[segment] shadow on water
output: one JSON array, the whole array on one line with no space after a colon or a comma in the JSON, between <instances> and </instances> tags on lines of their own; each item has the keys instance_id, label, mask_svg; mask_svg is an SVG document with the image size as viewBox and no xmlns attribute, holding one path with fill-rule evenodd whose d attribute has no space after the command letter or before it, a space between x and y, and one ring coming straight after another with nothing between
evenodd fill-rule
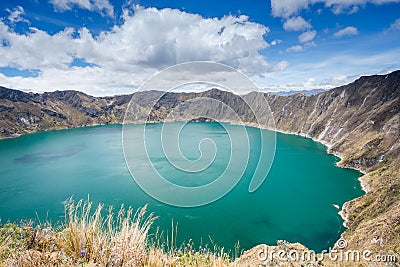
<instances>
[{"instance_id":1,"label":"shadow on water","mask_svg":"<svg viewBox=\"0 0 400 267\"><path fill-rule=\"evenodd\" d=\"M68 148L63 150L50 152L41 152L25 154L22 156L14 159L15 164L16 163L24 163L22 164L29 163L46 163L50 161L56 161L65 158L71 157L75 155L84 150L84 146L76 146L74 147Z\"/></svg>"}]
</instances>

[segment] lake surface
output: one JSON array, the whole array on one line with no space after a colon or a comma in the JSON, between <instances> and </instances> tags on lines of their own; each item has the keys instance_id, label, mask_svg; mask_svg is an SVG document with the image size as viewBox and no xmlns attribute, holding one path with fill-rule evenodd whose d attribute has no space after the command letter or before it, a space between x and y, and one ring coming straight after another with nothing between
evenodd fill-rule
<instances>
[{"instance_id":1,"label":"lake surface","mask_svg":"<svg viewBox=\"0 0 400 267\"><path fill-rule=\"evenodd\" d=\"M260 243L273 244L282 239L292 242L300 242L312 249L320 251L333 245L343 231L342 220L333 204L341 205L345 202L363 194L357 179L361 174L354 170L335 167L338 158L327 154L325 146L310 139L292 135L277 133L275 160L266 179L257 191L249 193L248 189L259 150L259 129L246 127L249 137L251 152L247 168L242 178L232 191L219 200L204 206L193 208L183 208L166 205L152 198L142 191L132 178L124 160L120 125L112 125L35 133L12 139L0 140L0 214L1 222L29 219L51 220L54 224L63 220L63 201L72 196L76 200L89 197L95 203L101 202L118 208L123 202L127 206L140 207L148 203L148 210L160 217L155 224L166 232L171 230L171 221L178 225L178 243L192 239L196 245L211 244L210 237L215 244L231 249L238 240L242 249L248 249ZM237 126L224 124L224 127L217 123L188 123L182 132L183 152L187 157L195 159L199 156L198 146L199 136L206 136L214 141L219 150L213 163L203 173L197 174L196 179L191 176L173 168L158 153L159 141L150 142L149 154L161 172L185 186L195 186L208 183L223 170L229 154L229 138L223 128L229 127L234 131ZM162 123L151 125L148 130L156 136L160 131ZM131 129L140 135L143 127L133 125ZM237 166L247 163L237 162Z\"/></svg>"}]
</instances>

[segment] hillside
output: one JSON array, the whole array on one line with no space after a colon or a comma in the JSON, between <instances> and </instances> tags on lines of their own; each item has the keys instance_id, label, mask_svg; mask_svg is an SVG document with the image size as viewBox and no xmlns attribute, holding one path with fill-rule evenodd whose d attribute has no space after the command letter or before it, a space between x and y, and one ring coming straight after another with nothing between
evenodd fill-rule
<instances>
[{"instance_id":1,"label":"hillside","mask_svg":"<svg viewBox=\"0 0 400 267\"><path fill-rule=\"evenodd\" d=\"M59 91L41 94L27 93L2 87L0 87L0 137L12 137L20 134L38 131L75 127L89 125L115 123L120 122L123 117L126 105L132 96L125 96L103 97L96 98L77 91Z\"/></svg>"},{"instance_id":2,"label":"hillside","mask_svg":"<svg viewBox=\"0 0 400 267\"><path fill-rule=\"evenodd\" d=\"M311 96L300 94L284 96L257 93L253 92L241 97L231 93L214 89L200 93L165 93L156 91L135 93L133 107L138 114L138 121L150 112L149 121L163 121L172 109L178 109L177 116L173 119L192 118L197 109L201 109L206 113L219 116L228 122L236 119L225 114L226 110L222 106L204 103L200 104L184 105L189 99L204 98L215 99L233 108L234 112L245 122L252 123L255 119L243 98L262 113L266 107L257 105L262 97L266 98L273 113L276 130L310 137L327 145L330 153L338 154L342 159L339 165L361 170L365 175L361 178L364 188L367 192L364 196L346 203L343 211L348 229L342 236L349 242L348 248L361 248L384 252L389 251L400 253L400 85L400 70L387 75L377 75L360 78L353 83ZM30 132L98 124L121 123L131 96L93 97L77 91L62 91L40 94L27 93L0 87L0 137L11 137ZM150 111L150 108L161 95L162 97Z\"/></svg>"},{"instance_id":3,"label":"hillside","mask_svg":"<svg viewBox=\"0 0 400 267\"><path fill-rule=\"evenodd\" d=\"M346 225L349 229L342 236L349 242L348 249L362 248L377 251L390 251L400 252L400 138L400 70L387 75L378 75L361 78L351 84L339 87L329 91L308 97L301 94L284 97L280 96L266 95L275 119L276 128L280 131L307 136L328 145L330 153L338 154L342 159L339 165L361 170L365 174L361 179L363 187L368 193L361 197L351 201L346 204L343 212L347 219Z\"/></svg>"}]
</instances>

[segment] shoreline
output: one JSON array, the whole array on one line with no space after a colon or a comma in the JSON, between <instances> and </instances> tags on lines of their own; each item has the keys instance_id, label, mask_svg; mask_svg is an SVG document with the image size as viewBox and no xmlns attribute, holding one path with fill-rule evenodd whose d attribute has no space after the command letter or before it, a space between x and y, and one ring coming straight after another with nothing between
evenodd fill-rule
<instances>
[{"instance_id":1,"label":"shoreline","mask_svg":"<svg viewBox=\"0 0 400 267\"><path fill-rule=\"evenodd\" d=\"M23 133L18 133L14 135L10 136L0 137L0 143L2 139L3 140L12 139L27 135L49 132L56 131L70 130L72 129L87 128L101 126L123 125L123 123L117 123L101 124L97 123L95 124L86 125L82 125L71 127L62 127L54 129L48 129L35 131Z\"/></svg>"},{"instance_id":2,"label":"shoreline","mask_svg":"<svg viewBox=\"0 0 400 267\"><path fill-rule=\"evenodd\" d=\"M356 170L362 174L358 179L362 190L364 193L362 196L352 199L344 203L343 204L338 214L343 220L343 225L346 229L342 234L349 229L347 223L349 222L348 215L348 210L352 202L370 192L371 190L364 178L368 173L358 168L351 167L340 165L338 161L335 165L340 168L344 168ZM254 127L259 129L270 130L279 133L299 136L311 139L316 142L323 144L327 148L325 153L333 155L337 157L341 160L344 158L341 154L330 151L332 145L328 143L309 136L304 134L294 132L290 132L276 129L272 129L258 125L254 123L248 123L240 124L236 122L228 121L222 122L223 123L229 123L235 125L240 125L248 127ZM94 124L81 126L71 127L65 127L57 129L46 130L36 131L28 133L20 133L15 136L5 137L0 138L0 141L4 139L10 139L20 137L26 135L44 132L53 131L59 131L63 130L85 128L90 127L119 125L123 127L126 124L131 124L156 123L175 122L173 121L167 121L163 122L159 121L145 122L140 121L140 122L121 123L99 124Z\"/></svg>"},{"instance_id":3,"label":"shoreline","mask_svg":"<svg viewBox=\"0 0 400 267\"><path fill-rule=\"evenodd\" d=\"M350 167L342 165L338 163L335 164L337 167L351 169L359 171L359 172L363 174L357 179L359 181L361 188L364 193L363 195L350 200L344 203L343 204L338 214L342 219L343 221L343 226L347 229L349 229L348 224L349 221L348 216L348 210L350 207L352 202L365 195L371 191L371 190L367 182L364 177L369 173L359 168ZM282 131L276 131L279 132L286 134L290 134L312 139L313 141L318 142L326 146L327 148L326 152L339 158L340 158L341 161L344 157L343 155L330 151L332 145L328 143L306 135L304 134L292 132ZM341 234L342 236L343 234L346 230Z\"/></svg>"}]
</instances>

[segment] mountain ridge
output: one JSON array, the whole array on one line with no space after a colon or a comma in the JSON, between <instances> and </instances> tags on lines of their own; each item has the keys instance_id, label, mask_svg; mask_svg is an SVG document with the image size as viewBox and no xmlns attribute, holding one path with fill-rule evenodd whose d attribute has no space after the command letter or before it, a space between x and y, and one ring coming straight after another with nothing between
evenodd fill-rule
<instances>
[{"instance_id":1,"label":"mountain ridge","mask_svg":"<svg viewBox=\"0 0 400 267\"><path fill-rule=\"evenodd\" d=\"M328 91L328 89L305 89L303 90L298 90L280 91L270 91L266 90L267 93L275 95L286 96L297 94L304 94L308 96L309 96L323 92Z\"/></svg>"}]
</instances>

